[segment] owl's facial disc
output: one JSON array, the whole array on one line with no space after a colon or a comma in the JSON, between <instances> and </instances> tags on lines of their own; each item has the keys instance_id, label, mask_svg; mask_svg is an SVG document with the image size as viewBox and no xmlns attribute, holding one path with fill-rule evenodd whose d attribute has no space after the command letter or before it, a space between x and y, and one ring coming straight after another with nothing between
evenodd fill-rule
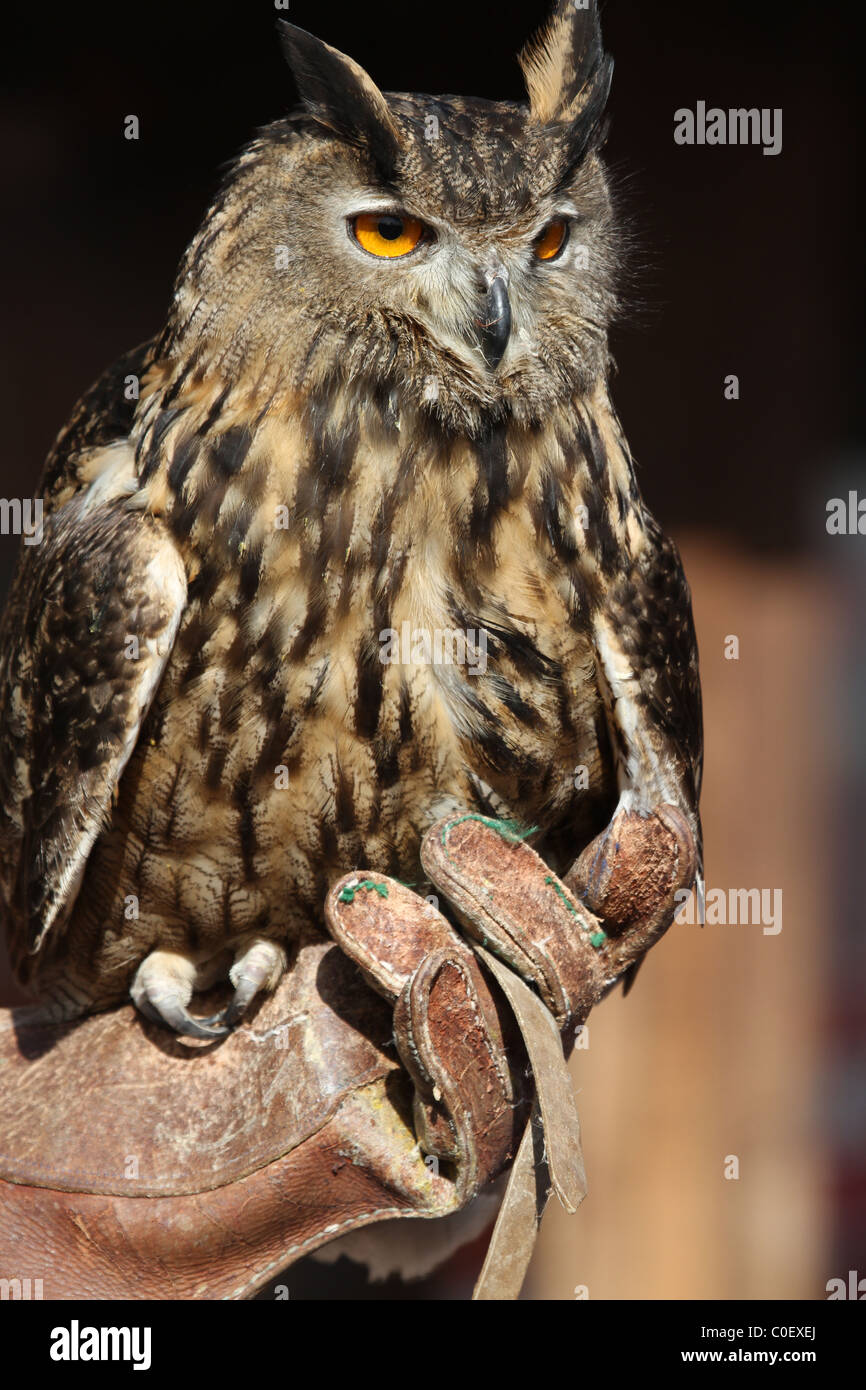
<instances>
[{"instance_id":1,"label":"owl's facial disc","mask_svg":"<svg viewBox=\"0 0 866 1390\"><path fill-rule=\"evenodd\" d=\"M447 351L458 355L483 394L497 389L507 375L514 390L514 371L526 370L527 356L534 353L547 294L557 295L570 274L572 225L581 217L572 200L549 199L544 220L536 214L492 212L488 221L477 219L471 225L427 208L436 203L422 183L405 189L405 200L384 188L377 191L359 185L349 197L321 210L347 237L354 257L361 259L367 300L384 304L395 314L408 313L411 330Z\"/></svg>"},{"instance_id":2,"label":"owl's facial disc","mask_svg":"<svg viewBox=\"0 0 866 1390\"><path fill-rule=\"evenodd\" d=\"M446 263L451 264L451 273L445 270L439 298L449 303L448 323L438 324L451 337L455 329L473 352L480 352L489 371L494 372L501 362L510 341L512 328L512 311L509 293L509 271L498 254L492 252L479 259L466 247L460 248L458 265L451 260L456 247L454 229L443 228L446 245ZM434 227L414 214L393 205L384 195L379 206L373 200L364 211L349 210L345 217L345 224L350 243L368 259L382 261L382 275L387 276L415 267L423 273L424 261L439 249L440 238ZM548 227L533 245L537 259L554 259L565 239L564 233L557 234ZM565 228L565 222L556 222L551 228ZM437 328L434 318L427 328Z\"/></svg>"}]
</instances>

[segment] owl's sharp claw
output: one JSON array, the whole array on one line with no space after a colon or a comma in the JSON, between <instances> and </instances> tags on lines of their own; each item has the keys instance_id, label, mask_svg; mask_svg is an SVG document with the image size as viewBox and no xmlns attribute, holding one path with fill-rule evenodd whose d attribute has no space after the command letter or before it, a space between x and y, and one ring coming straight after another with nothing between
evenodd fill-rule
<instances>
[{"instance_id":1,"label":"owl's sharp claw","mask_svg":"<svg viewBox=\"0 0 866 1390\"><path fill-rule=\"evenodd\" d=\"M175 999L168 996L162 996L157 1004L143 994L135 999L136 1006L143 1015L151 1021L182 1035L203 1039L212 1040L225 1037L230 1030L223 1026L215 1026L219 1021L217 1017L206 1019L196 1018L190 1014L186 1008Z\"/></svg>"},{"instance_id":2,"label":"owl's sharp claw","mask_svg":"<svg viewBox=\"0 0 866 1390\"><path fill-rule=\"evenodd\" d=\"M269 939L256 939L236 954L234 963L229 973L230 980L235 987L234 995L224 1014L226 1024L230 1026L238 1022L255 996L262 990L269 991L275 988L287 967L287 958L285 950L279 943Z\"/></svg>"},{"instance_id":3,"label":"owl's sharp claw","mask_svg":"<svg viewBox=\"0 0 866 1390\"><path fill-rule=\"evenodd\" d=\"M257 991L253 989L248 992L236 991L231 1001L222 1014L223 1022L230 1028L235 1026L242 1018L249 1004Z\"/></svg>"},{"instance_id":4,"label":"owl's sharp claw","mask_svg":"<svg viewBox=\"0 0 866 1390\"><path fill-rule=\"evenodd\" d=\"M229 1032L241 1021L248 1003L253 996L242 1001L238 1001L238 992L236 992L229 1004L222 1010L206 1018L198 1020L205 1026L221 1026L224 1032Z\"/></svg>"},{"instance_id":5,"label":"owl's sharp claw","mask_svg":"<svg viewBox=\"0 0 866 1390\"><path fill-rule=\"evenodd\" d=\"M253 998L262 990L270 991L275 987L287 966L287 958L283 947L271 940L259 939L245 946L236 956L228 976L235 987L234 995L226 1008L209 1018L200 1020L206 1026L221 1025L229 1031L241 1020Z\"/></svg>"},{"instance_id":6,"label":"owl's sharp claw","mask_svg":"<svg viewBox=\"0 0 866 1390\"><path fill-rule=\"evenodd\" d=\"M163 999L159 1008L155 1007L146 1000L137 1001L137 1006L142 1014L154 1022L172 1029L175 1033L200 1039L213 1040L226 1037L231 1029L220 1025L218 1016L206 1019L193 1017L184 1006Z\"/></svg>"},{"instance_id":7,"label":"owl's sharp claw","mask_svg":"<svg viewBox=\"0 0 866 1390\"><path fill-rule=\"evenodd\" d=\"M150 1020L170 1029L177 1034L211 1041L225 1037L230 1029L211 1020L198 1019L189 1013L187 1006L191 998L198 969L194 961L177 952L156 950L152 952L139 967L130 990L133 1001L141 1013Z\"/></svg>"},{"instance_id":8,"label":"owl's sharp claw","mask_svg":"<svg viewBox=\"0 0 866 1390\"><path fill-rule=\"evenodd\" d=\"M274 989L287 966L286 952L278 942L258 937L247 937L237 948L229 978L234 986L234 994L226 1009L210 1017L198 1018L190 1014L187 1007L195 989L208 988L225 973L220 956L200 964L178 952L154 951L140 964L130 991L134 1003L146 1017L183 1035L210 1040L226 1037L240 1020L257 993Z\"/></svg>"}]
</instances>

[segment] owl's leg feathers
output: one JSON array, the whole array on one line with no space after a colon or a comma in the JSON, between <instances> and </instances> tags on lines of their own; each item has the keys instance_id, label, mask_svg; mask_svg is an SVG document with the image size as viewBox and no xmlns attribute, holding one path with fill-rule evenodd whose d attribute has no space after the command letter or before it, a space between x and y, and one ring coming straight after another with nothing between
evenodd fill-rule
<instances>
[{"instance_id":1,"label":"owl's leg feathers","mask_svg":"<svg viewBox=\"0 0 866 1390\"><path fill-rule=\"evenodd\" d=\"M141 1013L152 1021L168 1027L176 1033L197 1038L212 1040L226 1036L230 1029L225 1024L205 1019L197 1019L188 1012L188 1006L199 977L199 968L195 961L182 953L164 950L151 951L139 967L130 990L133 1001Z\"/></svg>"},{"instance_id":2,"label":"owl's leg feathers","mask_svg":"<svg viewBox=\"0 0 866 1390\"><path fill-rule=\"evenodd\" d=\"M245 939L243 946L236 950L234 962L229 972L229 977L235 991L232 1000L222 1012L202 1021L205 1025L222 1025L229 1030L239 1022L254 997L261 991L270 992L274 990L288 967L287 955L283 946L272 940L259 937Z\"/></svg>"}]
</instances>

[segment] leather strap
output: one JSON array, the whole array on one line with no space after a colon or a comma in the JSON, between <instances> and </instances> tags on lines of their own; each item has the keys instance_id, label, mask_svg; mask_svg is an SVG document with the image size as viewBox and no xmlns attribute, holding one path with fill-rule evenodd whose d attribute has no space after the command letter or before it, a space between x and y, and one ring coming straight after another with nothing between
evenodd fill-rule
<instances>
[{"instance_id":1,"label":"leather strap","mask_svg":"<svg viewBox=\"0 0 866 1390\"><path fill-rule=\"evenodd\" d=\"M473 1292L473 1301L512 1301L518 1299L524 1283L547 1202L546 1167L544 1159L544 1135L539 1108L536 1102L524 1133L509 1179L484 1262Z\"/></svg>"},{"instance_id":2,"label":"leather strap","mask_svg":"<svg viewBox=\"0 0 866 1390\"><path fill-rule=\"evenodd\" d=\"M520 1028L532 1068L545 1143L546 1161L553 1190L566 1211L573 1214L586 1194L586 1179L582 1154L579 1117L574 1092L555 1021L547 1008L522 980L482 947L476 947L476 951L495 977L510 1003Z\"/></svg>"},{"instance_id":3,"label":"leather strap","mask_svg":"<svg viewBox=\"0 0 866 1390\"><path fill-rule=\"evenodd\" d=\"M547 1201L547 1178L565 1210L573 1214L587 1192L578 1111L555 1020L545 1006L519 978L481 946L476 946L477 953L493 974L509 1000L519 1024L533 1070L537 1097L512 1170L485 1260L472 1297L480 1301L517 1299L524 1282Z\"/></svg>"}]
</instances>

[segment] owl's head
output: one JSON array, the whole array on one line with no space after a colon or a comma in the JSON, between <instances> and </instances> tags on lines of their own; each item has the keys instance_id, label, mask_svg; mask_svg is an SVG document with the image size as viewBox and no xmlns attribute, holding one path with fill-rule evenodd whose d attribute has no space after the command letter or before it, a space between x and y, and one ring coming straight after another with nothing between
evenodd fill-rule
<instances>
[{"instance_id":1,"label":"owl's head","mask_svg":"<svg viewBox=\"0 0 866 1390\"><path fill-rule=\"evenodd\" d=\"M282 22L281 37L303 104L286 119L267 127L238 160L181 267L169 339L178 355L191 350L227 377L254 376L270 390L314 391L320 384L389 392L436 417L442 428L476 432L493 419L540 420L552 406L589 389L607 366L607 328L613 309L617 244L615 222L599 152L612 63L603 53L596 10L560 0L551 21L520 57L528 91L528 103L382 93L359 64L307 33Z\"/></svg>"}]
</instances>

